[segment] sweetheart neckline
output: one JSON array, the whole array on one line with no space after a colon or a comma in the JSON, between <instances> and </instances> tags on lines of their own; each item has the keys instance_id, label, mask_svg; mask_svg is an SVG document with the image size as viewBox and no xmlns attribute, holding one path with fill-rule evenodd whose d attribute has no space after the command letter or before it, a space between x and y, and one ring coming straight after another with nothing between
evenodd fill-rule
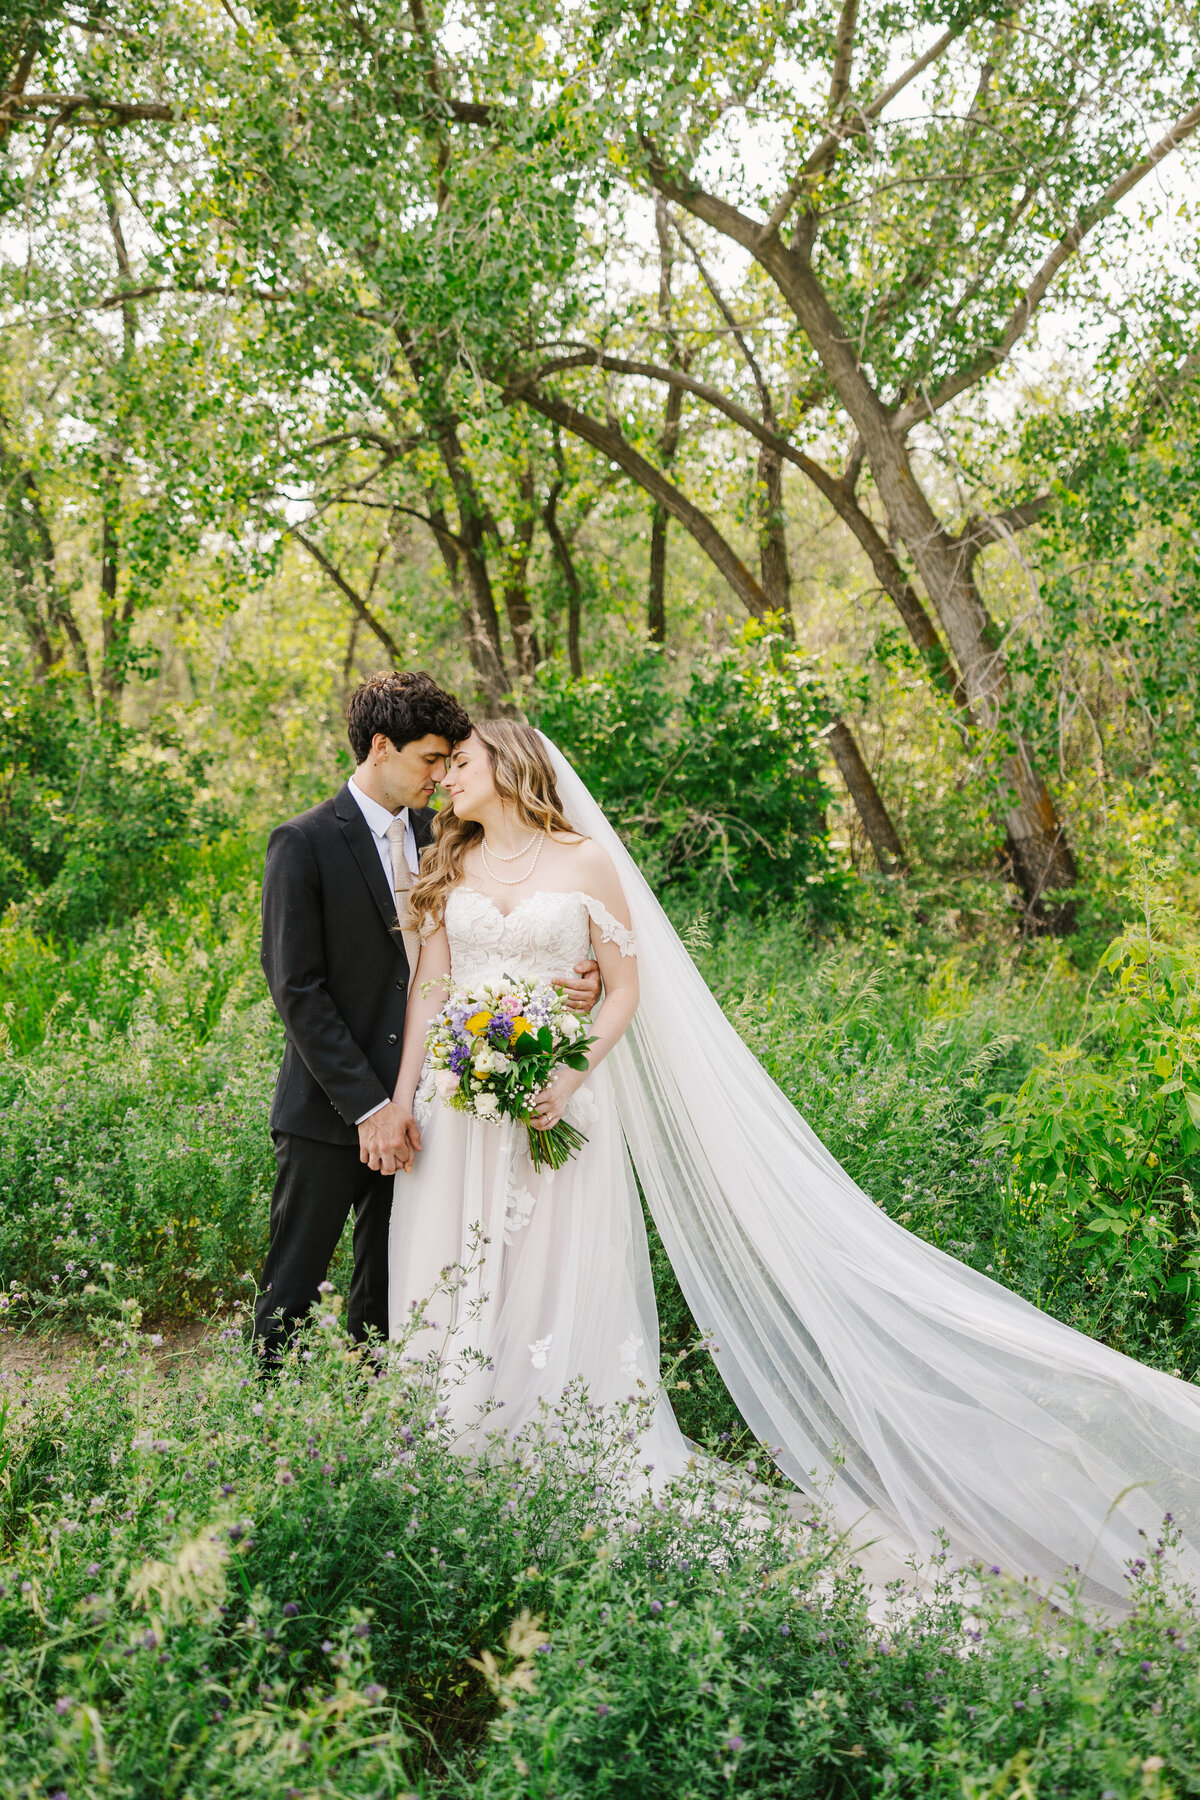
<instances>
[{"instance_id":1,"label":"sweetheart neckline","mask_svg":"<svg viewBox=\"0 0 1200 1800\"><path fill-rule=\"evenodd\" d=\"M487 903L503 923L510 919L525 906L535 900L550 895L581 900L586 905L589 898L582 890L537 890L517 901L509 913L502 912L490 895L463 882L452 891L475 895Z\"/></svg>"}]
</instances>

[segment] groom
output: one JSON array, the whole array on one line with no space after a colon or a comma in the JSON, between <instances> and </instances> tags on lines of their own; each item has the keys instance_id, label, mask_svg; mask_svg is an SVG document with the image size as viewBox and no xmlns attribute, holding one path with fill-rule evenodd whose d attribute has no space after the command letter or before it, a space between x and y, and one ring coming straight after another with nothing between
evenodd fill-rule
<instances>
[{"instance_id":1,"label":"groom","mask_svg":"<svg viewBox=\"0 0 1200 1800\"><path fill-rule=\"evenodd\" d=\"M415 1121L390 1098L399 1068L409 986L415 967L417 940L401 923L421 850L431 841L434 814L428 806L455 744L470 734L470 720L461 706L425 673L387 671L366 679L348 702L347 729L356 764L354 775L336 796L273 830L264 875L262 959L271 996L286 1028L286 1046L269 1117L278 1167L270 1214L269 1245L255 1314L254 1337L267 1361L276 1360L288 1333L314 1303L351 1210L355 1216L348 1327L358 1342L372 1329L386 1335L388 1230L395 1172L420 1141ZM599 971L589 962L562 983L575 1010L589 1011L599 996Z\"/></svg>"}]
</instances>

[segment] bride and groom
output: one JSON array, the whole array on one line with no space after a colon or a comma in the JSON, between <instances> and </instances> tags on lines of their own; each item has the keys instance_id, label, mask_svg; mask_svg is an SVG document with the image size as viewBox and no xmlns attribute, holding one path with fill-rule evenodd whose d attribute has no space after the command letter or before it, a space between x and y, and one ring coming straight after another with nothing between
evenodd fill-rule
<instances>
[{"instance_id":1,"label":"bride and groom","mask_svg":"<svg viewBox=\"0 0 1200 1800\"><path fill-rule=\"evenodd\" d=\"M364 684L348 709L356 775L337 797L273 833L264 884L264 967L289 1040L271 1117L279 1165L257 1330L267 1355L312 1303L350 1209L356 1211L350 1329L406 1335L409 1353L442 1350L448 1330L477 1355L455 1405L514 1431L575 1379L601 1404L657 1381L657 1323L638 1183L695 1319L715 1338L715 1361L744 1418L796 1485L821 1488L841 1524L926 1556L943 1532L956 1553L1047 1582L1075 1564L1092 1598L1121 1602L1127 1566L1173 1514L1183 1570L1200 1577L1200 1398L1194 1389L1080 1335L896 1225L867 1198L814 1135L727 1022L633 861L568 761L536 731L504 720L475 725L425 676L386 675ZM537 1100L539 1126L566 1115L589 1141L560 1171L533 1168L520 1129L476 1120L445 1107L422 1083L424 1029L441 1001L424 985L450 973L464 984L499 976L573 979L579 1007L603 993L586 1074L563 1073ZM642 1443L661 1477L682 1468L689 1452L664 1397L659 1399ZM419 1309L454 1264L465 1270L457 1291ZM440 779L448 800L435 825L424 803Z\"/></svg>"}]
</instances>

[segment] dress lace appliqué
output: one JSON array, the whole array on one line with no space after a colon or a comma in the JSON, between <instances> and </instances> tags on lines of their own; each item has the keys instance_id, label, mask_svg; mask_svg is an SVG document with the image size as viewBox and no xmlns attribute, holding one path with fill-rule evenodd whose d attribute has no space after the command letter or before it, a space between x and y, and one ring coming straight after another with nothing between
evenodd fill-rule
<instances>
[{"instance_id":1,"label":"dress lace appliqu\u00e9","mask_svg":"<svg viewBox=\"0 0 1200 1800\"><path fill-rule=\"evenodd\" d=\"M586 894L580 894L593 923L599 930L602 941L614 943L624 958L637 955L636 936L632 928L621 925L601 903Z\"/></svg>"},{"instance_id":2,"label":"dress lace appliqu\u00e9","mask_svg":"<svg viewBox=\"0 0 1200 1800\"><path fill-rule=\"evenodd\" d=\"M455 981L465 984L502 975L547 979L564 974L589 955L593 936L616 945L624 957L637 954L634 933L619 923L601 903L580 891L544 890L525 896L506 914L499 911L491 897L462 883L451 890L446 902L445 921Z\"/></svg>"},{"instance_id":3,"label":"dress lace appliqu\u00e9","mask_svg":"<svg viewBox=\"0 0 1200 1800\"><path fill-rule=\"evenodd\" d=\"M506 1245L512 1245L517 1234L528 1225L535 1203L536 1197L521 1179L521 1164L529 1159L515 1154L508 1172L506 1195L506 1206L503 1224L503 1238Z\"/></svg>"}]
</instances>

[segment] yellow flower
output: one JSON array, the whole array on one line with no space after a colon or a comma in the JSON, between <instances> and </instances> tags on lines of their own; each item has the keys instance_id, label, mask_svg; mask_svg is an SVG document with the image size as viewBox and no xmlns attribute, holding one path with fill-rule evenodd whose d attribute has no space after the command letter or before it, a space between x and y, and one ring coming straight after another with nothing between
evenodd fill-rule
<instances>
[{"instance_id":1,"label":"yellow flower","mask_svg":"<svg viewBox=\"0 0 1200 1800\"><path fill-rule=\"evenodd\" d=\"M492 1021L493 1013L486 1010L481 1010L466 1021L467 1029L476 1035L482 1033Z\"/></svg>"},{"instance_id":2,"label":"yellow flower","mask_svg":"<svg viewBox=\"0 0 1200 1800\"><path fill-rule=\"evenodd\" d=\"M512 1041L516 1041L522 1034L532 1031L532 1027L529 1021L521 1015L513 1018L512 1029Z\"/></svg>"}]
</instances>

